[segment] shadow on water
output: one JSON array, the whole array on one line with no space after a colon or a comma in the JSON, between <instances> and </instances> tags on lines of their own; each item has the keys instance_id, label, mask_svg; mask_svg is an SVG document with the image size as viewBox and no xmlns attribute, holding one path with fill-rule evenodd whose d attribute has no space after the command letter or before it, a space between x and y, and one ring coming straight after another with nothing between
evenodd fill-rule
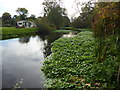
<instances>
[{"instance_id":1,"label":"shadow on water","mask_svg":"<svg viewBox=\"0 0 120 90\"><path fill-rule=\"evenodd\" d=\"M52 34L44 35L42 34L41 36L39 33L39 37L43 40L44 46L44 50L43 54L44 52L44 57L46 57L51 54L51 49L50 51L51 47L51 43L60 38L60 36L61 38L63 34L61 33L50 33Z\"/></svg>"},{"instance_id":2,"label":"shadow on water","mask_svg":"<svg viewBox=\"0 0 120 90\"><path fill-rule=\"evenodd\" d=\"M37 35L39 38L39 40L42 40L44 45L44 49L43 54L44 52L44 57L46 57L51 54L51 49L50 51L51 47L51 43L63 36L64 37L66 35L68 35L72 33L67 34L63 33L56 33L52 32L54 33L50 32L52 33L46 33L48 34L43 33L41 34L37 34ZM29 37L31 36L25 36L27 37L23 37L19 38L19 42L22 44L26 44L29 43L31 37L36 37L34 36ZM74 34L75 34L75 33L74 32Z\"/></svg>"},{"instance_id":3,"label":"shadow on water","mask_svg":"<svg viewBox=\"0 0 120 90\"><path fill-rule=\"evenodd\" d=\"M23 37L19 38L19 42L22 44L23 43L28 43L30 40L30 36L26 36L28 37Z\"/></svg>"},{"instance_id":4,"label":"shadow on water","mask_svg":"<svg viewBox=\"0 0 120 90\"><path fill-rule=\"evenodd\" d=\"M45 78L43 73L41 70L42 64L45 58L46 57L51 54L51 43L60 38L61 37L71 37L75 35L77 33L67 33L69 34L61 33L50 33L46 34L41 34L30 36L20 37L22 38L11 39L0 41L0 47L2 47L2 85L3 83L2 87L5 88L40 88L44 88L44 84Z\"/></svg>"}]
</instances>

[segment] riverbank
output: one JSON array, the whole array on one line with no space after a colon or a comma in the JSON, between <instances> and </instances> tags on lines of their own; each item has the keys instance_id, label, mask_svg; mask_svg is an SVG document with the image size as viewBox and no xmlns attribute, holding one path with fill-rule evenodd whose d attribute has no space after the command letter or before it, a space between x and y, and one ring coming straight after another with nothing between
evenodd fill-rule
<instances>
[{"instance_id":1,"label":"riverbank","mask_svg":"<svg viewBox=\"0 0 120 90\"><path fill-rule=\"evenodd\" d=\"M45 86L48 88L113 88L117 86L115 83L116 83L116 80L115 80L117 73L116 71L118 66L117 63L117 58L116 58L112 56L106 57L108 58L104 61L100 63L96 61L95 51L96 45L95 40L91 31L87 31L83 32L80 32L76 37L66 38L61 38L52 43L52 50L51 48L52 53L49 57L48 56L44 62L43 69L42 69L47 79Z\"/></svg>"},{"instance_id":2,"label":"riverbank","mask_svg":"<svg viewBox=\"0 0 120 90\"><path fill-rule=\"evenodd\" d=\"M36 31L37 32L45 34L49 32L43 31L45 32L41 32L37 29L39 28L22 28L8 27L1 27L0 30L0 39L4 40L7 39L17 38L22 37L29 36L33 35L32 36L36 35ZM64 33L77 32L77 33L81 31L89 31L92 29L77 29L73 28L75 29L68 27L64 28L66 27L63 28L59 30L54 30L50 32L59 33Z\"/></svg>"},{"instance_id":3,"label":"riverbank","mask_svg":"<svg viewBox=\"0 0 120 90\"><path fill-rule=\"evenodd\" d=\"M33 34L34 34L38 31L37 28L22 28L8 27L2 27L0 30L0 34L2 37L2 39L13 38L18 37L22 37L26 35Z\"/></svg>"}]
</instances>

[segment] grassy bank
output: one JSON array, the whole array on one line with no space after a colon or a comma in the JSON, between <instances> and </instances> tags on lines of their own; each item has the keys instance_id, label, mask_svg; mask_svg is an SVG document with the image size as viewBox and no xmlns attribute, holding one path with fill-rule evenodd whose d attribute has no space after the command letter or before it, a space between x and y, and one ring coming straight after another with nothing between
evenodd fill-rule
<instances>
[{"instance_id":1,"label":"grassy bank","mask_svg":"<svg viewBox=\"0 0 120 90\"><path fill-rule=\"evenodd\" d=\"M42 69L47 79L46 84L45 84L47 88L113 88L117 86L115 77L116 79L117 72L116 72L118 67L117 62L118 62L116 58L117 57L112 56L106 57L108 58L104 61L100 63L96 61L95 52L95 48L96 46L95 41L93 37L93 33L89 31L85 31L78 34L78 36L70 38L61 38L52 43L52 53L49 57L48 56L44 62L43 69Z\"/></svg>"},{"instance_id":2,"label":"grassy bank","mask_svg":"<svg viewBox=\"0 0 120 90\"><path fill-rule=\"evenodd\" d=\"M2 29L0 29L0 34L2 35L2 39L7 39L11 38L20 37L30 34L33 34L37 32L38 31L37 28L22 28L8 27L2 27Z\"/></svg>"},{"instance_id":3,"label":"grassy bank","mask_svg":"<svg viewBox=\"0 0 120 90\"><path fill-rule=\"evenodd\" d=\"M72 32L72 30L54 30L56 31L52 31L55 32L66 33Z\"/></svg>"},{"instance_id":4,"label":"grassy bank","mask_svg":"<svg viewBox=\"0 0 120 90\"><path fill-rule=\"evenodd\" d=\"M22 28L8 27L2 27L2 33L0 33L1 34L5 35L12 34L23 34L28 33L37 32L37 29L35 28Z\"/></svg>"},{"instance_id":5,"label":"grassy bank","mask_svg":"<svg viewBox=\"0 0 120 90\"><path fill-rule=\"evenodd\" d=\"M57 32L60 33L58 32L63 33L76 32L80 32L83 31L81 32L86 31L91 31L91 29L86 29L88 28L84 29L85 28L82 29L69 27L64 27L58 30L54 30L53 32Z\"/></svg>"},{"instance_id":6,"label":"grassy bank","mask_svg":"<svg viewBox=\"0 0 120 90\"><path fill-rule=\"evenodd\" d=\"M80 28L68 27L62 27L59 29L63 30L67 30L78 31L91 31L91 29L87 28Z\"/></svg>"}]
</instances>

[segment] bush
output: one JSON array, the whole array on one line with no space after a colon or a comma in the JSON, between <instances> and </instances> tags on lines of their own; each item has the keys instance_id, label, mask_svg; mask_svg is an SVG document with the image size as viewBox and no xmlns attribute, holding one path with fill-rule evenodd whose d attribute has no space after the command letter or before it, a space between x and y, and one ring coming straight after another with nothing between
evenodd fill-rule
<instances>
[{"instance_id":1,"label":"bush","mask_svg":"<svg viewBox=\"0 0 120 90\"><path fill-rule=\"evenodd\" d=\"M48 33L52 30L55 30L55 26L49 23L46 18L42 17L44 18L38 19L36 21L36 25L38 29L39 32L42 33Z\"/></svg>"}]
</instances>

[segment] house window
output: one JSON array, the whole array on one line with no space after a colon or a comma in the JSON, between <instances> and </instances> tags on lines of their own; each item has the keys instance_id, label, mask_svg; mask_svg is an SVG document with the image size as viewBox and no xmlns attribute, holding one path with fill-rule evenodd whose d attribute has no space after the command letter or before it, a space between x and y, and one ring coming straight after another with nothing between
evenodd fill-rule
<instances>
[{"instance_id":1,"label":"house window","mask_svg":"<svg viewBox=\"0 0 120 90\"><path fill-rule=\"evenodd\" d=\"M29 21L29 26L30 28L31 24Z\"/></svg>"},{"instance_id":2,"label":"house window","mask_svg":"<svg viewBox=\"0 0 120 90\"><path fill-rule=\"evenodd\" d=\"M20 25L22 25L22 23L17 23Z\"/></svg>"}]
</instances>

